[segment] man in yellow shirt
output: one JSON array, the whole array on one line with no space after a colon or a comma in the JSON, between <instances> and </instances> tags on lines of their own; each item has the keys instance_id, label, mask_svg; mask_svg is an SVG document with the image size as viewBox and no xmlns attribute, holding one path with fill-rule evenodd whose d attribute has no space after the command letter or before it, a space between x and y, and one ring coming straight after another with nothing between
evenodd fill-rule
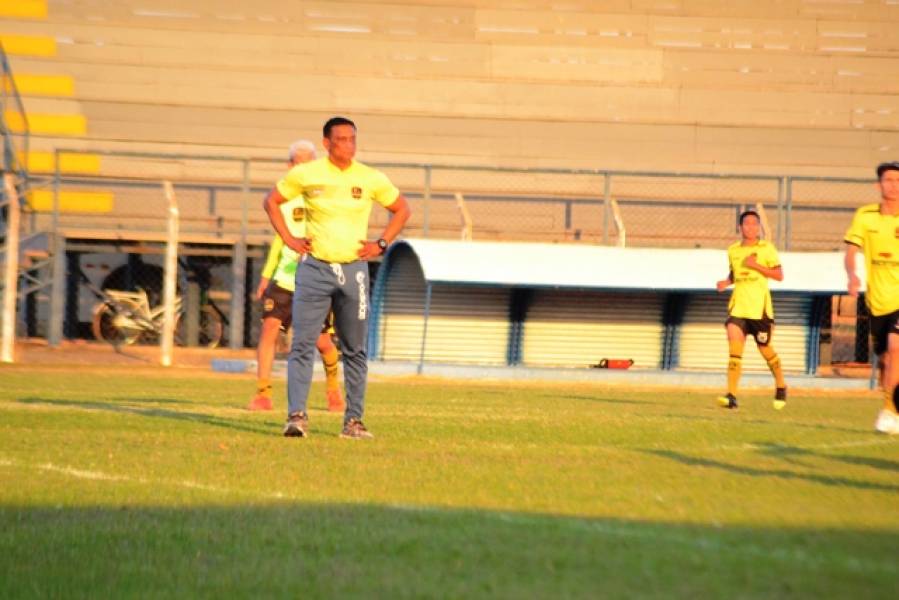
<instances>
[{"instance_id":1,"label":"man in yellow shirt","mask_svg":"<svg viewBox=\"0 0 899 600\"><path fill-rule=\"evenodd\" d=\"M342 116L328 119L323 128L323 144L329 156L292 167L265 199L264 207L276 231L288 247L304 255L296 270L296 289L293 301L294 333L288 363L288 418L283 433L287 437L304 437L309 434L306 406L311 379L316 339L329 308L333 308L336 328L343 354L346 406L341 437L357 439L373 437L362 422L367 374L367 347L370 280L367 261L381 255L402 230L410 215L409 205L405 198L382 172L354 160L356 149L356 125ZM292 235L279 208L284 202L301 195L305 202L306 234L301 238ZM372 203L377 203L393 214L377 241L366 239Z\"/></svg>"},{"instance_id":2,"label":"man in yellow shirt","mask_svg":"<svg viewBox=\"0 0 899 600\"><path fill-rule=\"evenodd\" d=\"M899 434L899 344L899 161L880 164L876 170L882 202L859 207L844 238L846 243L845 266L848 278L848 295L857 297L860 287L860 281L855 272L855 260L859 249L864 253L867 277L865 299L871 315L871 335L874 341L874 349L882 365L881 382L884 391L883 406L875 422L875 431L888 434Z\"/></svg>"},{"instance_id":3,"label":"man in yellow shirt","mask_svg":"<svg viewBox=\"0 0 899 600\"><path fill-rule=\"evenodd\" d=\"M279 331L289 329L292 321L291 314L298 255L284 245L280 237L276 234L273 239L256 293L257 299L263 300L262 326L257 348L257 391L247 408L252 411L272 410L272 399L271 372ZM343 410L343 402L340 395L338 376L339 354L331 338L333 331L332 316L330 312L316 345L321 355L326 377L326 396L329 411L336 412ZM302 237L305 233L304 200L300 197L281 204L281 210L288 227L294 235ZM299 140L290 145L288 167L316 159L315 144L306 140Z\"/></svg>"},{"instance_id":4,"label":"man in yellow shirt","mask_svg":"<svg viewBox=\"0 0 899 600\"><path fill-rule=\"evenodd\" d=\"M752 334L761 353L775 378L776 386L773 405L778 411L785 406L787 394L781 363L771 344L774 326L774 314L768 279L783 280L783 272L777 251L773 244L760 238L760 219L757 211L747 210L740 215L739 222L742 239L728 247L728 258L730 269L728 277L717 282L717 292L722 292L733 283L734 289L729 301L728 318L725 323L729 349L727 394L718 398L719 404L725 408L736 409L738 405L736 395L742 368L742 357L746 336Z\"/></svg>"}]
</instances>

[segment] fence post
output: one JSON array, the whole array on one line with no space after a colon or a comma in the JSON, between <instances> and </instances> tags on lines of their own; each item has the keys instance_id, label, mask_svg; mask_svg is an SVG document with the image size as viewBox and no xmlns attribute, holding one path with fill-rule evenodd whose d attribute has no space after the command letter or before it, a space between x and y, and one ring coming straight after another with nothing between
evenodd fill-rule
<instances>
[{"instance_id":1,"label":"fence post","mask_svg":"<svg viewBox=\"0 0 899 600\"><path fill-rule=\"evenodd\" d=\"M792 241L792 216L793 211L792 194L793 181L792 177L787 176L785 179L785 230L783 247L785 251L789 251L791 249Z\"/></svg>"},{"instance_id":2,"label":"fence post","mask_svg":"<svg viewBox=\"0 0 899 600\"><path fill-rule=\"evenodd\" d=\"M6 257L4 279L2 319L2 337L0 337L0 362L9 363L14 362L14 347L16 328L16 304L18 288L19 231L20 207L12 173L5 173L3 177L3 184L7 201Z\"/></svg>"},{"instance_id":3,"label":"fence post","mask_svg":"<svg viewBox=\"0 0 899 600\"><path fill-rule=\"evenodd\" d=\"M63 235L57 232L50 237L53 241L52 272L49 319L47 339L50 346L58 346L62 339L66 275L66 241Z\"/></svg>"},{"instance_id":4,"label":"fence post","mask_svg":"<svg viewBox=\"0 0 899 600\"><path fill-rule=\"evenodd\" d=\"M245 287L247 246L249 179L249 160L243 159L243 176L241 202L241 225L239 239L232 254L232 287L230 313L230 321L229 344L230 348L237 349L241 348L243 344Z\"/></svg>"},{"instance_id":5,"label":"fence post","mask_svg":"<svg viewBox=\"0 0 899 600\"><path fill-rule=\"evenodd\" d=\"M179 227L179 210L171 181L163 181L163 187L168 206L167 233L164 268L163 307L163 317L161 345L161 366L171 366L176 315L175 306L177 267L177 258Z\"/></svg>"},{"instance_id":6,"label":"fence post","mask_svg":"<svg viewBox=\"0 0 899 600\"><path fill-rule=\"evenodd\" d=\"M54 167L53 202L51 216L51 234L50 239L55 243L57 236L57 232L59 224L60 194L61 181L60 158L60 152L58 148L54 150Z\"/></svg>"},{"instance_id":7,"label":"fence post","mask_svg":"<svg viewBox=\"0 0 899 600\"><path fill-rule=\"evenodd\" d=\"M609 245L609 230L612 218L611 197L611 175L607 171L604 175L604 183L603 222L602 241L603 245Z\"/></svg>"},{"instance_id":8,"label":"fence post","mask_svg":"<svg viewBox=\"0 0 899 600\"><path fill-rule=\"evenodd\" d=\"M777 204L776 217L776 224L775 243L777 248L785 249L783 237L784 232L783 227L784 214L783 216L784 205L785 177L778 178Z\"/></svg>"},{"instance_id":9,"label":"fence post","mask_svg":"<svg viewBox=\"0 0 899 600\"><path fill-rule=\"evenodd\" d=\"M63 336L66 272L66 242L64 236L59 233L59 219L61 184L60 151L57 147L54 151L53 203L51 213L50 247L52 255L52 273L49 317L47 339L50 346L58 346L61 342Z\"/></svg>"},{"instance_id":10,"label":"fence post","mask_svg":"<svg viewBox=\"0 0 899 600\"><path fill-rule=\"evenodd\" d=\"M431 165L427 165L424 167L425 171L424 175L423 224L422 237L427 239L429 232L430 210L432 169Z\"/></svg>"}]
</instances>

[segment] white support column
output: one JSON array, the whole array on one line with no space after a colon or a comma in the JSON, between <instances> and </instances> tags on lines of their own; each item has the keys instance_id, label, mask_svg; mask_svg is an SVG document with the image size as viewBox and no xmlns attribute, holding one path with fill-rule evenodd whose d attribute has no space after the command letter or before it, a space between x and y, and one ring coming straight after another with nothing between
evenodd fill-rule
<instances>
[{"instance_id":1,"label":"white support column","mask_svg":"<svg viewBox=\"0 0 899 600\"><path fill-rule=\"evenodd\" d=\"M161 342L161 365L166 366L171 366L174 341L175 322L177 317L176 310L177 257L179 229L179 211L172 184L168 181L163 181L163 188L168 204L168 227L164 266L163 304L164 308Z\"/></svg>"},{"instance_id":2,"label":"white support column","mask_svg":"<svg viewBox=\"0 0 899 600\"><path fill-rule=\"evenodd\" d=\"M7 199L7 225L3 300L2 311L2 333L0 333L0 362L9 363L14 362L14 353L18 272L19 244L19 229L20 209L18 196L16 191L12 174L6 173L3 183Z\"/></svg>"}]
</instances>

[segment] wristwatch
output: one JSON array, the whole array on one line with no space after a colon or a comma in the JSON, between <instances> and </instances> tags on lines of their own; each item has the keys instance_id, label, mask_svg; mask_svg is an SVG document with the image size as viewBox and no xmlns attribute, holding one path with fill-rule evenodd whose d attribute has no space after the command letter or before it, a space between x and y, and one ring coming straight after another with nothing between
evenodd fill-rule
<instances>
[{"instance_id":1,"label":"wristwatch","mask_svg":"<svg viewBox=\"0 0 899 600\"><path fill-rule=\"evenodd\" d=\"M386 239L383 238L379 238L376 243L380 249L382 254L385 252L389 245L389 244Z\"/></svg>"}]
</instances>

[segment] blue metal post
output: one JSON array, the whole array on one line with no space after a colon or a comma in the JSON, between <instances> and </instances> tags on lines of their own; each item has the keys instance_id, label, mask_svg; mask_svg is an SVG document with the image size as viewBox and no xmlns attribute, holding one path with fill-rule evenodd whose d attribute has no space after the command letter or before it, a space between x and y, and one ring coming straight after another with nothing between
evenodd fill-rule
<instances>
[{"instance_id":1,"label":"blue metal post","mask_svg":"<svg viewBox=\"0 0 899 600\"><path fill-rule=\"evenodd\" d=\"M428 283L426 285L426 291L424 313L424 317L421 346L420 358L417 370L417 374L422 374L425 353L428 324L432 292L432 284Z\"/></svg>"}]
</instances>

